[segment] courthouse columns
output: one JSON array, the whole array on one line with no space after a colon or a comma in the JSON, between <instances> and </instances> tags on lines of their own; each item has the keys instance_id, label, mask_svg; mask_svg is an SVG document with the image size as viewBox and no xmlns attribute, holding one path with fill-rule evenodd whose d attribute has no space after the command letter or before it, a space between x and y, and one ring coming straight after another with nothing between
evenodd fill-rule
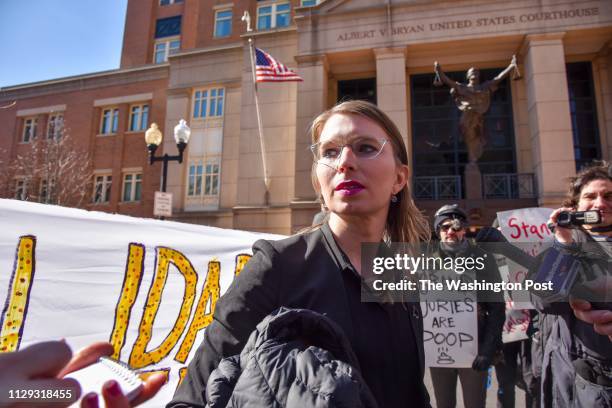
<instances>
[{"instance_id":1,"label":"courthouse columns","mask_svg":"<svg viewBox=\"0 0 612 408\"><path fill-rule=\"evenodd\" d=\"M328 108L327 104L328 86L328 63L325 55L314 55L312 56L300 56L296 57L298 64L298 72L303 79L303 82L298 83L297 100L295 167L294 203L313 201L317 198L313 189L311 181L312 155L309 149L311 142L310 136L308 131L313 119Z\"/></svg>"},{"instance_id":2,"label":"courthouse columns","mask_svg":"<svg viewBox=\"0 0 612 408\"><path fill-rule=\"evenodd\" d=\"M567 178L575 174L572 128L569 106L568 91L563 42L564 33L552 33L548 34L527 35L522 50L525 56L525 73L530 133L532 147L534 171L537 177L539 206L559 207L567 189Z\"/></svg>"},{"instance_id":3,"label":"courthouse columns","mask_svg":"<svg viewBox=\"0 0 612 408\"><path fill-rule=\"evenodd\" d=\"M377 96L377 104L393 121L401 132L404 142L409 150L409 165L411 162L410 145L407 139L408 131L408 111L407 88L406 63L406 47L395 47L393 48L380 48L374 49L376 60Z\"/></svg>"}]
</instances>

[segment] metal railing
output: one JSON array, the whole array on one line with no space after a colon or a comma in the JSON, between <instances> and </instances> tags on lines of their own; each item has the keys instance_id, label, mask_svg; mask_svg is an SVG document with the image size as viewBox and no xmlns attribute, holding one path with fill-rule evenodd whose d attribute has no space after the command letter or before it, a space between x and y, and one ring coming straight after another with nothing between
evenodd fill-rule
<instances>
[{"instance_id":1,"label":"metal railing","mask_svg":"<svg viewBox=\"0 0 612 408\"><path fill-rule=\"evenodd\" d=\"M534 174L530 173L516 174L518 173L497 173L495 174L485 174L482 176L483 196L486 199L505 199L532 198L536 198L535 179Z\"/></svg>"},{"instance_id":2,"label":"metal railing","mask_svg":"<svg viewBox=\"0 0 612 408\"><path fill-rule=\"evenodd\" d=\"M428 200L456 200L461 199L462 195L461 182L461 176L432 176L430 177L415 177L413 181L413 191L415 199Z\"/></svg>"}]
</instances>

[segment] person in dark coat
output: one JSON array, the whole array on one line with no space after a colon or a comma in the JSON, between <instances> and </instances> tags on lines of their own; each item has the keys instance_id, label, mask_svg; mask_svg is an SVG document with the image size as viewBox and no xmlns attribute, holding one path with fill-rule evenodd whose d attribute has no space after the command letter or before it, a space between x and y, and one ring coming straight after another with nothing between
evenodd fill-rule
<instances>
[{"instance_id":1,"label":"person in dark coat","mask_svg":"<svg viewBox=\"0 0 612 408\"><path fill-rule=\"evenodd\" d=\"M359 363L344 333L331 319L312 311L303 309L287 309L282 307L263 319L252 334L240 355L224 358L210 376L207 386L207 408L246 407L279 407L293 406L303 408L316 407L321 408L343 406L355 408L377 408L376 402L359 371Z\"/></svg>"},{"instance_id":2,"label":"person in dark coat","mask_svg":"<svg viewBox=\"0 0 612 408\"><path fill-rule=\"evenodd\" d=\"M357 358L364 379L380 407L430 407L429 396L423 382L424 360L422 314L418 302L361 302L362 282L361 243L400 242L416 243L429 239L430 231L426 219L415 206L408 185L410 175L407 152L400 132L390 119L374 105L363 101L347 101L335 106L315 119L311 128L313 162L313 184L329 211L328 220L320 227L280 241L257 241L253 247L253 256L216 306L213 322L206 328L203 341L189 365L186 376L168 407L206 406L206 385L212 372L223 358L239 354L244 347L250 334L264 317L280 307L308 309L325 315L339 325L349 340Z\"/></svg>"},{"instance_id":3,"label":"person in dark coat","mask_svg":"<svg viewBox=\"0 0 612 408\"><path fill-rule=\"evenodd\" d=\"M496 294L480 292L477 294L478 342L478 353L470 368L430 367L437 408L452 408L456 406L456 393L457 377L461 382L465 408L479 408L485 406L487 373L488 368L493 364L495 355L500 352L502 343L502 331L505 318L505 303L501 292ZM487 256L483 250L472 244L466 239L466 229L468 225L467 214L456 204L442 206L435 214L434 228L440 239L440 248L436 255L441 258L456 257L468 257L474 259L481 257L485 260L485 267L481 270L475 269L475 277L477 281L500 282L501 280L494 256Z\"/></svg>"},{"instance_id":4,"label":"person in dark coat","mask_svg":"<svg viewBox=\"0 0 612 408\"><path fill-rule=\"evenodd\" d=\"M532 278L537 277L540 272L550 272L545 259L552 250L579 260L578 279L582 284L573 286L572 291L581 290L581 296L593 296L588 299L575 298L551 300L544 293L534 299L535 306L543 313L554 317L544 349L542 373L541 407L612 407L612 337L612 276L612 173L610 165L605 162L580 171L571 181L567 197L562 207L554 211L549 220L549 227L554 228L555 240L552 248L539 256L539 261L529 273ZM602 219L599 224L568 228L558 225L558 216L563 211L599 211Z\"/></svg>"}]
</instances>

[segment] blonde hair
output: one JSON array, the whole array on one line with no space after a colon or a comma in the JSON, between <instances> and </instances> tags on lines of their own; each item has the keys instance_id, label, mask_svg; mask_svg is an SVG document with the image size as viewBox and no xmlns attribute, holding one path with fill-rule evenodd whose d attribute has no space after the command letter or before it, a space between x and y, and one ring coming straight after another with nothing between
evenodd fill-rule
<instances>
[{"instance_id":1,"label":"blonde hair","mask_svg":"<svg viewBox=\"0 0 612 408\"><path fill-rule=\"evenodd\" d=\"M419 210L414 203L410 189L410 183L406 183L405 187L396 194L397 202L390 204L385 227L385 240L393 242L416 243L422 241L429 241L431 236L430 228L427 219ZM369 119L381 127L389 137L397 161L404 165L408 165L408 157L406 148L400 132L390 118L375 105L369 102L361 100L351 100L336 105L315 118L310 129L311 140L313 144L318 142L322 131L328 119L335 114L347 114L360 116ZM311 177L315 190L319 193L319 185L316 176L316 163L313 163Z\"/></svg>"}]
</instances>

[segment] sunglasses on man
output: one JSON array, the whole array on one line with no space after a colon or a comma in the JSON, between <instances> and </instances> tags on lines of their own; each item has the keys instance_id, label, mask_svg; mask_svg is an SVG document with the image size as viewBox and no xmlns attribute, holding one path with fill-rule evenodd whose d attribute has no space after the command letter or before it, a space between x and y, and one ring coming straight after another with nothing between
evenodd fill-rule
<instances>
[{"instance_id":1,"label":"sunglasses on man","mask_svg":"<svg viewBox=\"0 0 612 408\"><path fill-rule=\"evenodd\" d=\"M460 231L465 228L459 220L453 220L452 222L445 224L444 224L440 226L440 230L446 232L451 228L456 232Z\"/></svg>"}]
</instances>

